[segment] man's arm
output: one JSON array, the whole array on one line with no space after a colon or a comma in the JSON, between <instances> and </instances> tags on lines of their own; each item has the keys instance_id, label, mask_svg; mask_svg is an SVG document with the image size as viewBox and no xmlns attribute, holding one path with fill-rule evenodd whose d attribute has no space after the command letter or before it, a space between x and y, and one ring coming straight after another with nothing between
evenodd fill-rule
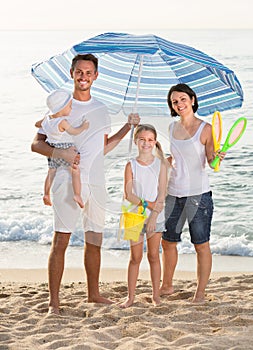
<instances>
[{"instance_id":1,"label":"man's arm","mask_svg":"<svg viewBox=\"0 0 253 350\"><path fill-rule=\"evenodd\" d=\"M77 151L74 146L67 149L58 149L51 146L47 143L45 142L46 138L46 135L38 133L37 133L32 143L31 148L32 152L35 152L48 157L61 158L65 159L65 160L71 164L75 163L74 162L78 164L80 156L77 153Z\"/></svg>"},{"instance_id":2,"label":"man's arm","mask_svg":"<svg viewBox=\"0 0 253 350\"><path fill-rule=\"evenodd\" d=\"M119 143L129 131L131 128L131 124L130 126L127 122L118 132L110 137L107 136L109 135L105 135L104 142L104 154L106 154L113 150Z\"/></svg>"},{"instance_id":3,"label":"man's arm","mask_svg":"<svg viewBox=\"0 0 253 350\"><path fill-rule=\"evenodd\" d=\"M110 137L107 136L109 135L105 135L104 144L104 154L106 154L116 147L119 143L124 137L131 129L132 125L134 126L134 127L138 125L140 121L140 118L138 114L136 113L131 113L128 117L128 123L127 123L115 134Z\"/></svg>"},{"instance_id":4,"label":"man's arm","mask_svg":"<svg viewBox=\"0 0 253 350\"><path fill-rule=\"evenodd\" d=\"M32 152L35 152L48 157L52 157L54 149L54 148L49 145L45 142L46 138L46 135L38 133L37 133L34 138L31 147Z\"/></svg>"}]
</instances>

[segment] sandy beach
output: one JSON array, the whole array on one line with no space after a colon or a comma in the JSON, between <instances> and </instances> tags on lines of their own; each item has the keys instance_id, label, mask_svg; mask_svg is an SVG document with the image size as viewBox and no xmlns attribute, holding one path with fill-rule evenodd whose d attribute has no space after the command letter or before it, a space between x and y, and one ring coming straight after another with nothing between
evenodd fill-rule
<instances>
[{"instance_id":1,"label":"sandy beach","mask_svg":"<svg viewBox=\"0 0 253 350\"><path fill-rule=\"evenodd\" d=\"M0 269L0 350L10 349L15 350L24 349L28 350L41 349L78 349L82 350L109 349L153 349L249 349L253 349L253 273L233 268L228 269L230 259L223 257L214 257L214 270L211 275L206 294L206 303L200 305L191 303L196 284L195 273L189 269L175 272L175 294L161 298L161 304L155 308L151 302L151 285L148 270L145 266L141 269L136 292L136 300L132 307L122 310L119 305L127 295L126 269L101 268L101 291L103 295L113 300L115 304L109 305L87 303L85 276L81 268L66 268L60 293L61 301L61 316L47 315L48 290L46 269ZM234 263L240 261L242 267L252 263L253 258L242 258L228 257L233 259ZM221 271L220 261L226 271Z\"/></svg>"}]
</instances>

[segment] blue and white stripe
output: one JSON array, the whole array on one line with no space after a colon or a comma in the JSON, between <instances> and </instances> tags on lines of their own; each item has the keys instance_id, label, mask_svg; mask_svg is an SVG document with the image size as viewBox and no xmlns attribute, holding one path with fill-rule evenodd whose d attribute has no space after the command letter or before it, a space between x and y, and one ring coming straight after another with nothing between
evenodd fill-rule
<instances>
[{"instance_id":1,"label":"blue and white stripe","mask_svg":"<svg viewBox=\"0 0 253 350\"><path fill-rule=\"evenodd\" d=\"M198 114L202 116L210 115L216 111L222 111L241 107L243 100L243 92L239 81L233 71L224 66L213 58L200 51L188 46L168 41L153 35L134 35L118 33L105 33L77 44L70 49L45 61L32 66L32 74L46 91L50 92L60 87L73 90L73 82L69 74L72 58L77 54L92 53L99 58L99 77L92 85L92 95L105 103L111 113L115 114L123 110L125 114L132 112L136 101L137 87L138 87L138 97L137 110L141 116L166 116L170 115L166 100L168 91L172 85L179 83L186 83L196 92L199 102ZM138 86L138 78L141 56L143 61L140 83Z\"/></svg>"}]
</instances>

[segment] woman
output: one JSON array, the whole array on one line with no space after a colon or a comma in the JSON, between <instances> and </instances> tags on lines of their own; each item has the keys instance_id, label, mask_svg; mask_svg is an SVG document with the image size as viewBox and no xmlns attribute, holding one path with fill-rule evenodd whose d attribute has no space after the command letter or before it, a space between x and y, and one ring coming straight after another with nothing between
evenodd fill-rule
<instances>
[{"instance_id":1,"label":"woman","mask_svg":"<svg viewBox=\"0 0 253 350\"><path fill-rule=\"evenodd\" d=\"M185 84L179 84L172 87L168 94L168 103L172 117L179 116L179 120L172 123L169 129L171 155L168 159L171 165L171 170L168 185L168 194L166 198L165 210L166 228L162 235L163 258L163 279L160 291L161 295L174 293L172 281L178 258L177 243L181 241L182 229L187 219L188 222L191 240L194 245L197 256L197 288L192 302L204 302L205 298L205 289L208 282L211 271L212 261L212 257L209 244L210 236L211 223L213 212L213 204L208 177L205 168L206 161L210 164L214 158L214 151L211 125L198 118L194 114L198 108L198 102L196 94L190 87ZM224 158L224 152L219 158Z\"/></svg>"}]
</instances>

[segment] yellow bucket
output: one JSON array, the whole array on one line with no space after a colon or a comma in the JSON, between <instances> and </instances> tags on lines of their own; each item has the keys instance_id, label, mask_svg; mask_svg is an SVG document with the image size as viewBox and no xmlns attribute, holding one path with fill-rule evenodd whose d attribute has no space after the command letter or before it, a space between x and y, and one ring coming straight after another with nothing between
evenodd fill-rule
<instances>
[{"instance_id":1,"label":"yellow bucket","mask_svg":"<svg viewBox=\"0 0 253 350\"><path fill-rule=\"evenodd\" d=\"M145 216L141 214L130 212L124 212L123 215L124 235L124 239L127 240L131 240L137 242L138 242L140 235L141 232L143 228L146 217L147 216Z\"/></svg>"}]
</instances>

